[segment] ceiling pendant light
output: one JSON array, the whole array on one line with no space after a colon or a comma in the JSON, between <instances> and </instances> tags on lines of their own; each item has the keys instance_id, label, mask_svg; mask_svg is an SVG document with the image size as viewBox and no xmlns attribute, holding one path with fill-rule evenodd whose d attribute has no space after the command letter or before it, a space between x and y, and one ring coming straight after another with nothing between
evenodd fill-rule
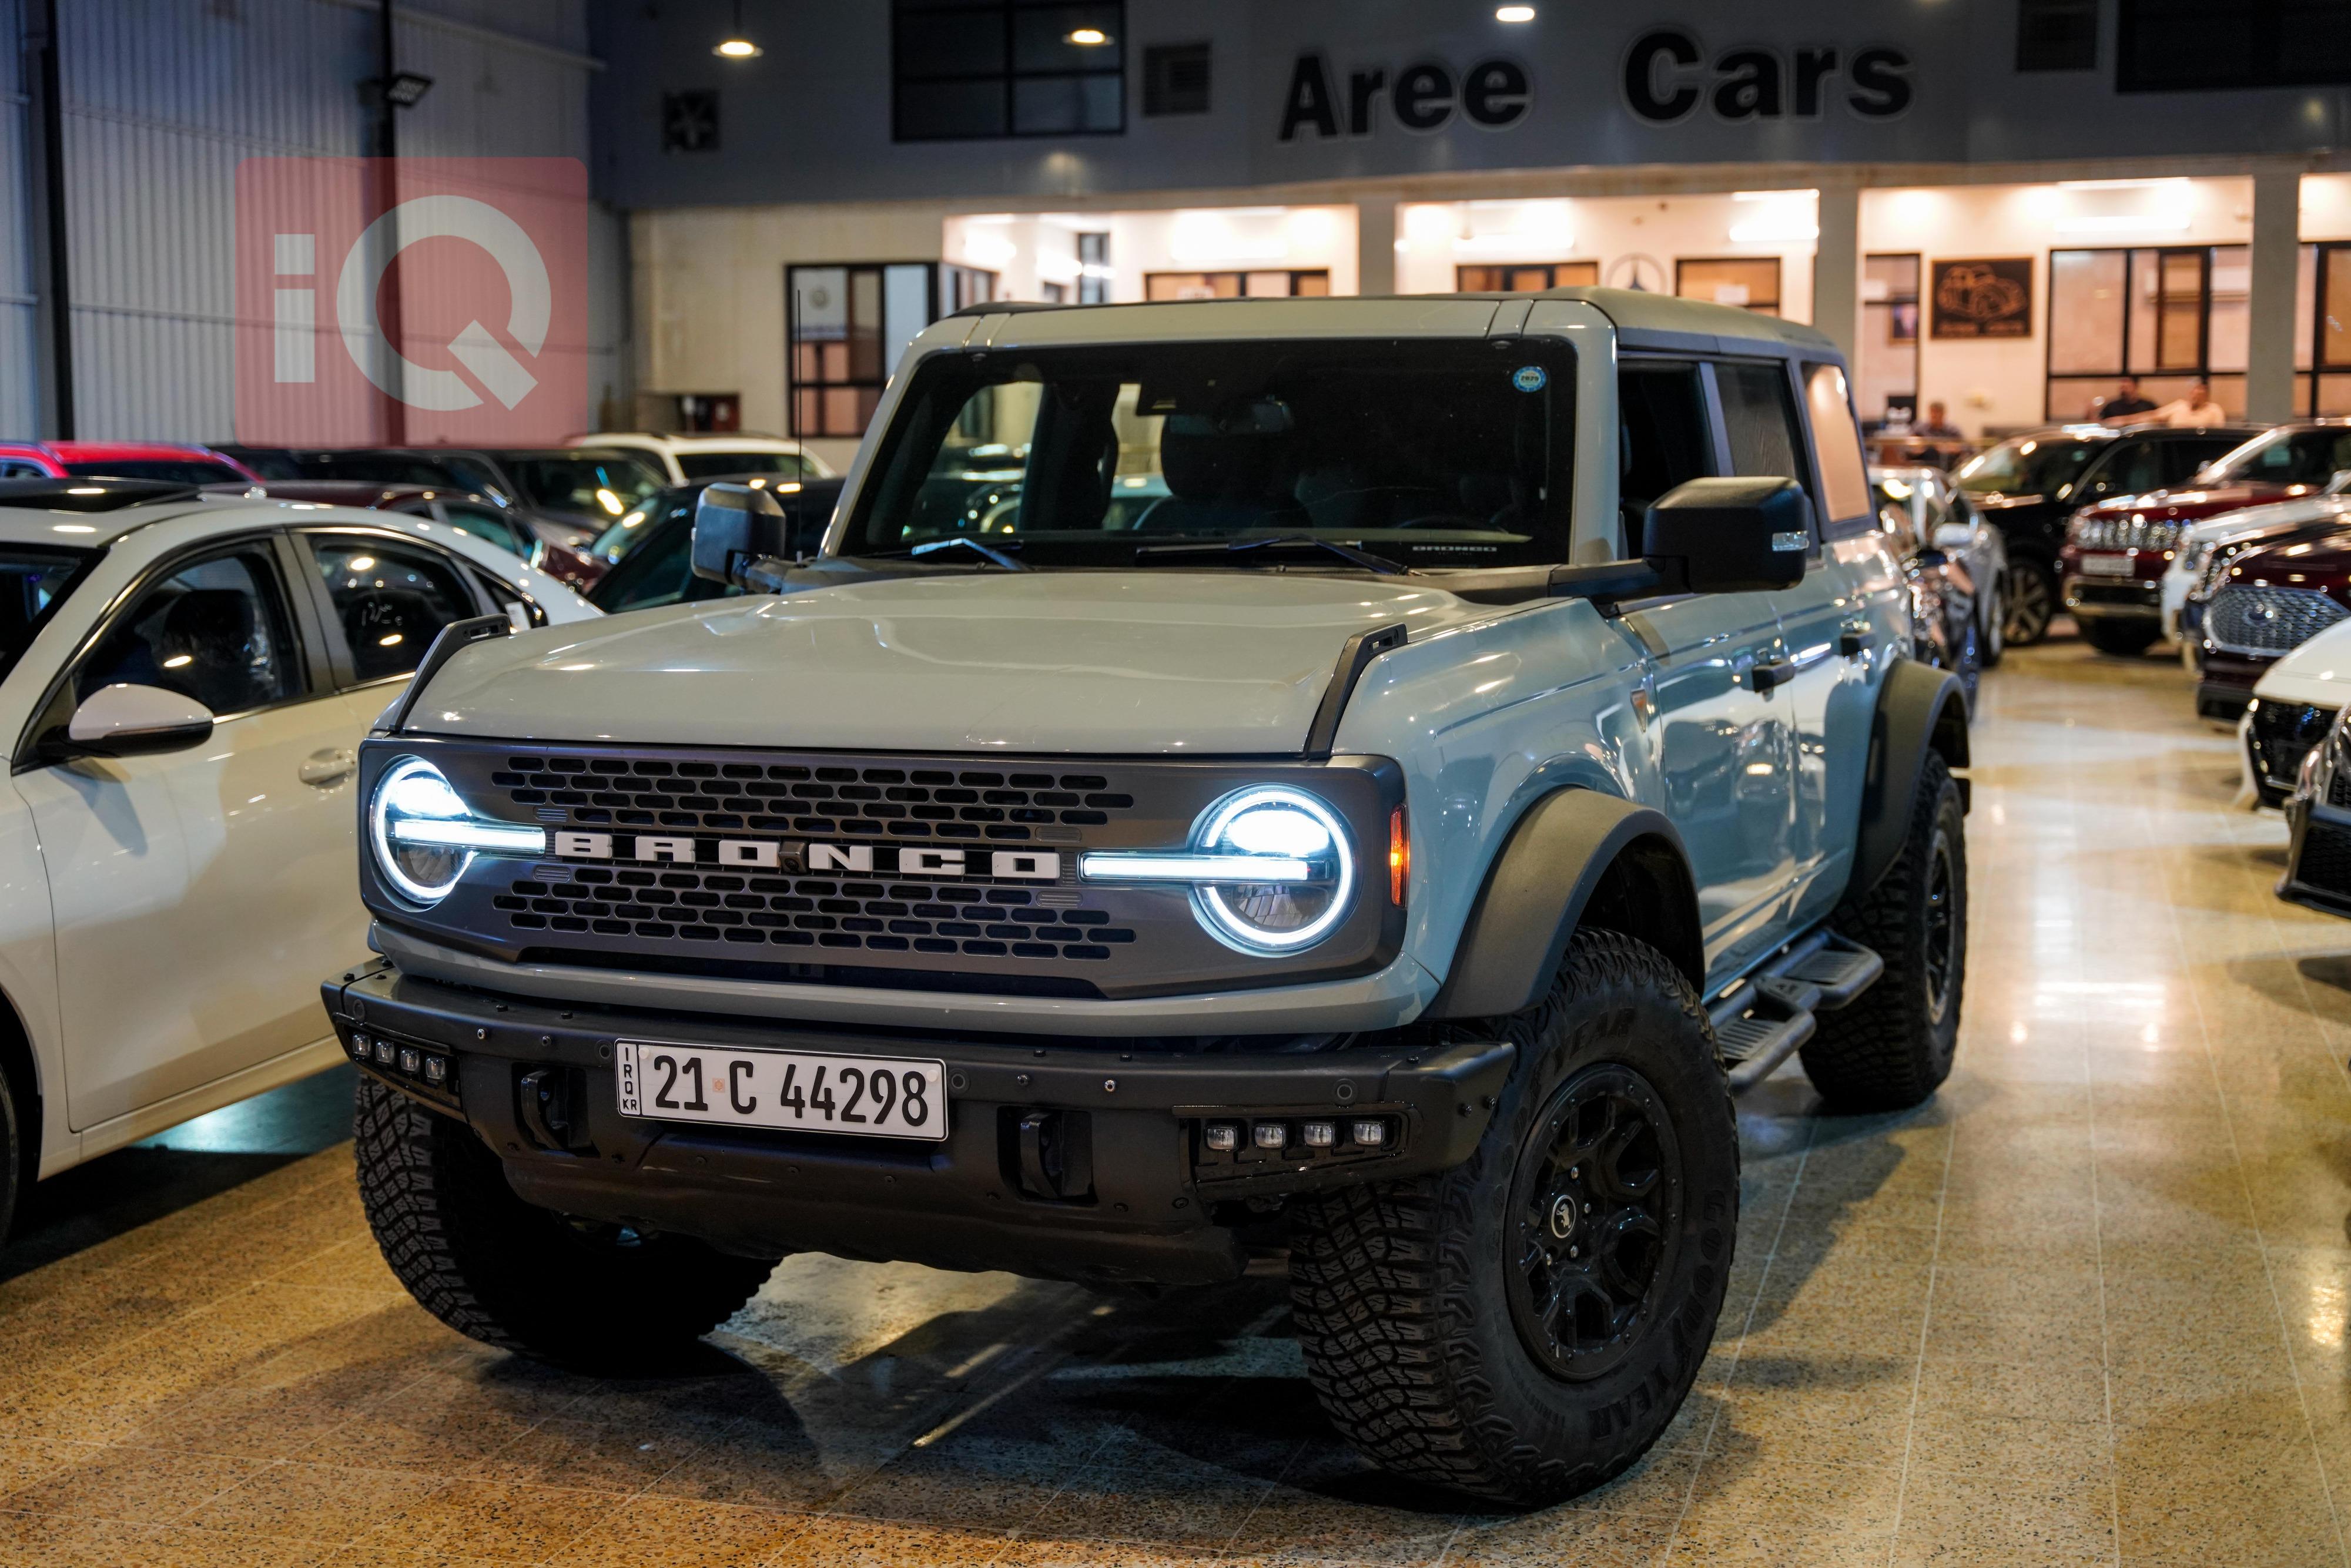
<instances>
[{"instance_id":1,"label":"ceiling pendant light","mask_svg":"<svg viewBox=\"0 0 2351 1568\"><path fill-rule=\"evenodd\" d=\"M742 60L758 57L764 51L747 36L743 26L741 0L736 0L733 30L713 48L714 54L728 59Z\"/></svg>"}]
</instances>

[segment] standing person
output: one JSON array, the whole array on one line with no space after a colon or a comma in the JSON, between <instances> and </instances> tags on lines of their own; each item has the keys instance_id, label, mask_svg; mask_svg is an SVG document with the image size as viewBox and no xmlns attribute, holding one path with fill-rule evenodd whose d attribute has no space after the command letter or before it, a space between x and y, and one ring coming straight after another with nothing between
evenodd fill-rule
<instances>
[{"instance_id":1,"label":"standing person","mask_svg":"<svg viewBox=\"0 0 2351 1568\"><path fill-rule=\"evenodd\" d=\"M2100 423L2129 423L2154 411L2157 405L2140 394L2137 378L2126 375L2119 382L2116 394L2105 401L2099 410Z\"/></svg>"},{"instance_id":2,"label":"standing person","mask_svg":"<svg viewBox=\"0 0 2351 1568\"><path fill-rule=\"evenodd\" d=\"M2193 382L2187 396L2157 408L2145 417L2148 422L2163 423L2175 428L2199 428L2226 423L2229 417L2226 412L2211 399L2209 382L2199 379Z\"/></svg>"}]
</instances>

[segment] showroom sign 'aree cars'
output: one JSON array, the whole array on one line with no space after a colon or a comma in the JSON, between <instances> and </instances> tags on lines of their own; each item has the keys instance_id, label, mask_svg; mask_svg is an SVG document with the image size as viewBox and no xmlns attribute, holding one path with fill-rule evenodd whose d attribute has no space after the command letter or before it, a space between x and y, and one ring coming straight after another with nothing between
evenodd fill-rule
<instances>
[{"instance_id":1,"label":"showroom sign 'aree cars'","mask_svg":"<svg viewBox=\"0 0 2351 1568\"><path fill-rule=\"evenodd\" d=\"M244 442L338 445L391 439L509 445L555 440L582 424L585 413L586 170L572 159L268 159L242 162L236 185L236 434Z\"/></svg>"}]
</instances>

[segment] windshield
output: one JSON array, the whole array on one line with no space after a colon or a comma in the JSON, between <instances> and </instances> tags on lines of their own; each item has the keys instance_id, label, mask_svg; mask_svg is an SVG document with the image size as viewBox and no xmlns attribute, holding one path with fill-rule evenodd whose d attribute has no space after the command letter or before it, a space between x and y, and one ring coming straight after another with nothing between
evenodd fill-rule
<instances>
[{"instance_id":1,"label":"windshield","mask_svg":"<svg viewBox=\"0 0 2351 1568\"><path fill-rule=\"evenodd\" d=\"M620 455L582 454L556 456L516 456L507 459L506 467L528 504L554 511L597 514L617 518L648 500L663 487L663 479L641 460Z\"/></svg>"},{"instance_id":2,"label":"windshield","mask_svg":"<svg viewBox=\"0 0 2351 1568\"><path fill-rule=\"evenodd\" d=\"M903 553L926 542L965 536L1018 552L1020 565L1131 566L1151 544L1305 536L1348 545L1411 567L1490 567L1563 561L1569 557L1573 354L1564 344L1393 340L1139 344L931 360L917 374L846 529L841 554ZM977 552L956 550L935 559L977 561Z\"/></svg>"},{"instance_id":3,"label":"windshield","mask_svg":"<svg viewBox=\"0 0 2351 1568\"><path fill-rule=\"evenodd\" d=\"M770 474L796 477L809 477L812 472L797 453L768 451L718 451L701 449L675 455L683 476L693 481L739 476Z\"/></svg>"},{"instance_id":4,"label":"windshield","mask_svg":"<svg viewBox=\"0 0 2351 1568\"><path fill-rule=\"evenodd\" d=\"M196 459L164 459L157 460L128 460L69 463L64 465L70 476L78 476L156 480L192 485L249 484L246 475L225 464Z\"/></svg>"},{"instance_id":5,"label":"windshield","mask_svg":"<svg viewBox=\"0 0 2351 1568\"><path fill-rule=\"evenodd\" d=\"M86 569L98 558L93 551L10 547L0 548L0 677L5 677Z\"/></svg>"},{"instance_id":6,"label":"windshield","mask_svg":"<svg viewBox=\"0 0 2351 1568\"><path fill-rule=\"evenodd\" d=\"M2053 499L2061 489L2075 481L2084 468L2105 450L2108 443L2104 439L2059 436L2014 438L1973 457L1953 476L1959 487L1971 494L2036 495Z\"/></svg>"},{"instance_id":7,"label":"windshield","mask_svg":"<svg viewBox=\"0 0 2351 1568\"><path fill-rule=\"evenodd\" d=\"M2351 426L2274 430L2244 444L2219 459L2196 476L2198 484L2210 486L2248 483L2325 486L2338 470L2351 469Z\"/></svg>"}]
</instances>

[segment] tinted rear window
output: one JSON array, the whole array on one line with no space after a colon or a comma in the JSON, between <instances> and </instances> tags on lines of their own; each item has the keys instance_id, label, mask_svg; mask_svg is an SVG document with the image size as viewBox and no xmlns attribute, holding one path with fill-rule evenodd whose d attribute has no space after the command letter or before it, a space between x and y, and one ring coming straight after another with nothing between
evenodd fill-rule
<instances>
[{"instance_id":1,"label":"tinted rear window","mask_svg":"<svg viewBox=\"0 0 2351 1568\"><path fill-rule=\"evenodd\" d=\"M246 483L246 476L225 464L198 460L125 460L65 464L68 473L76 476L150 479L193 485Z\"/></svg>"}]
</instances>

